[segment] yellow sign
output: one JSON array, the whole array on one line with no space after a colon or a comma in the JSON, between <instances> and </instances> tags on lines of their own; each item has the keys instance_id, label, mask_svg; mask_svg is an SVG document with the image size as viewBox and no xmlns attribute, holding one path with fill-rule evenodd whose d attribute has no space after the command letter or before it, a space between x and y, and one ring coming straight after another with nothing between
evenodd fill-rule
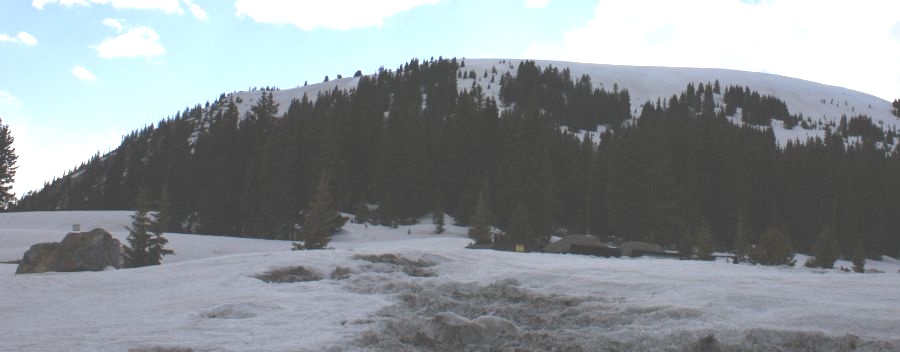
<instances>
[{"instance_id":1,"label":"yellow sign","mask_svg":"<svg viewBox=\"0 0 900 352\"><path fill-rule=\"evenodd\" d=\"M516 249L515 247L516 252L524 252L524 245L522 244L516 244Z\"/></svg>"}]
</instances>

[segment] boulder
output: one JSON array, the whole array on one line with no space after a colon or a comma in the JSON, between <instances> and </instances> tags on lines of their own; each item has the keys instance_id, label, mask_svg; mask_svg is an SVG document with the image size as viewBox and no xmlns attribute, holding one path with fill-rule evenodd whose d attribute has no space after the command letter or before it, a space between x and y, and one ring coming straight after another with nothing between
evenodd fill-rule
<instances>
[{"instance_id":1,"label":"boulder","mask_svg":"<svg viewBox=\"0 0 900 352\"><path fill-rule=\"evenodd\" d=\"M656 253L665 254L664 248L659 245L651 243L635 241L629 241L621 244L619 247L623 256L635 257L647 254L652 254Z\"/></svg>"},{"instance_id":2,"label":"boulder","mask_svg":"<svg viewBox=\"0 0 900 352\"><path fill-rule=\"evenodd\" d=\"M101 271L108 267L121 268L121 243L105 230L98 228L87 232L74 232L67 234L61 242L35 244L25 253L17 268L16 274L37 273L52 271L59 272L92 271Z\"/></svg>"}]
</instances>

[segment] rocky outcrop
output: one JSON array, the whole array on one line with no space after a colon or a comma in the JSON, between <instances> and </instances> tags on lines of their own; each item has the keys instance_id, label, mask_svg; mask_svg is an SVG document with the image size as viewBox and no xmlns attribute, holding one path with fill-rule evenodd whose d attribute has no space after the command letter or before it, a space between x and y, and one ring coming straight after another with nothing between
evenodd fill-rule
<instances>
[{"instance_id":1,"label":"rocky outcrop","mask_svg":"<svg viewBox=\"0 0 900 352\"><path fill-rule=\"evenodd\" d=\"M35 244L26 252L18 266L16 274L38 273L51 271L60 272L91 271L101 271L108 267L121 268L121 243L105 230L98 228L87 232L74 232L67 234L61 242Z\"/></svg>"}]
</instances>

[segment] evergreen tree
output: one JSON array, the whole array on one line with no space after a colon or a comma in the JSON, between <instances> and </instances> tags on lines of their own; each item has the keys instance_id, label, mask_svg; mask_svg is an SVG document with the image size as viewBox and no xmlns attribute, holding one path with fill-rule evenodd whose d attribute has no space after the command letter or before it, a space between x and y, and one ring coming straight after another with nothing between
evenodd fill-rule
<instances>
[{"instance_id":1,"label":"evergreen tree","mask_svg":"<svg viewBox=\"0 0 900 352\"><path fill-rule=\"evenodd\" d=\"M18 158L12 145L14 140L8 126L2 123L2 119L0 119L0 211L11 208L15 201L15 195L12 191L12 186L17 168L15 164Z\"/></svg>"},{"instance_id":2,"label":"evergreen tree","mask_svg":"<svg viewBox=\"0 0 900 352\"><path fill-rule=\"evenodd\" d=\"M735 244L735 262L738 263L748 261L752 248L747 235L748 230L743 220L743 216L738 216L738 224L736 230L736 234L734 242Z\"/></svg>"},{"instance_id":3,"label":"evergreen tree","mask_svg":"<svg viewBox=\"0 0 900 352\"><path fill-rule=\"evenodd\" d=\"M491 232L492 222L492 217L488 197L488 185L487 180L484 180L478 199L474 215L471 222L471 227L468 232L468 236L475 241L476 244L488 244L492 242L492 236Z\"/></svg>"},{"instance_id":4,"label":"evergreen tree","mask_svg":"<svg viewBox=\"0 0 900 352\"><path fill-rule=\"evenodd\" d=\"M125 266L129 268L136 268L151 265L151 260L148 251L151 244L151 237L149 233L152 226L151 221L146 206L146 191L141 190L136 201L136 210L132 216L132 222L131 226L125 228L130 232L127 238L128 246L123 246L123 255L125 262Z\"/></svg>"},{"instance_id":5,"label":"evergreen tree","mask_svg":"<svg viewBox=\"0 0 900 352\"><path fill-rule=\"evenodd\" d=\"M790 240L779 227L770 226L759 238L759 243L751 253L751 261L758 264L775 266L780 265L794 266L795 262L793 258L793 247Z\"/></svg>"},{"instance_id":6,"label":"evergreen tree","mask_svg":"<svg viewBox=\"0 0 900 352\"><path fill-rule=\"evenodd\" d=\"M238 143L242 159L244 161L243 170L232 172L243 172L242 186L240 202L240 223L242 236L258 237L263 234L264 229L268 224L262 223L265 216L261 210L267 208L268 200L263 198L261 190L260 173L262 166L262 159L265 143L271 132L279 106L274 100L272 93L263 92L257 102L239 123L236 141Z\"/></svg>"},{"instance_id":7,"label":"evergreen tree","mask_svg":"<svg viewBox=\"0 0 900 352\"><path fill-rule=\"evenodd\" d=\"M701 225L695 230L693 235L696 247L695 252L699 260L710 260L714 259L713 254L715 247L713 239L711 227L708 221L704 220Z\"/></svg>"},{"instance_id":8,"label":"evergreen tree","mask_svg":"<svg viewBox=\"0 0 900 352\"><path fill-rule=\"evenodd\" d=\"M434 233L438 234L442 234L445 230L444 225L445 227L445 217L443 209L438 201L434 207L433 216L433 223L435 226Z\"/></svg>"},{"instance_id":9,"label":"evergreen tree","mask_svg":"<svg viewBox=\"0 0 900 352\"><path fill-rule=\"evenodd\" d=\"M354 208L354 215L353 222L359 224L364 224L370 221L370 213L368 205L366 203L365 198L362 198L357 204Z\"/></svg>"},{"instance_id":10,"label":"evergreen tree","mask_svg":"<svg viewBox=\"0 0 900 352\"><path fill-rule=\"evenodd\" d=\"M810 267L818 267L827 269L831 269L834 267L834 263L840 255L840 250L837 239L836 237L828 226L823 226L823 227L812 249L812 256L807 261L805 266Z\"/></svg>"},{"instance_id":11,"label":"evergreen tree","mask_svg":"<svg viewBox=\"0 0 900 352\"><path fill-rule=\"evenodd\" d=\"M693 259L695 252L695 247L694 234L690 230L686 230L682 236L680 241L678 245L678 254L681 259Z\"/></svg>"},{"instance_id":12,"label":"evergreen tree","mask_svg":"<svg viewBox=\"0 0 900 352\"><path fill-rule=\"evenodd\" d=\"M711 119L715 117L715 103L713 93L713 91L707 88L704 92L702 101L701 110L701 118L706 119Z\"/></svg>"},{"instance_id":13,"label":"evergreen tree","mask_svg":"<svg viewBox=\"0 0 900 352\"><path fill-rule=\"evenodd\" d=\"M521 201L516 207L510 218L506 233L506 240L518 245L521 244L530 250L536 247L540 242L532 222L532 217L529 213L528 208Z\"/></svg>"},{"instance_id":14,"label":"evergreen tree","mask_svg":"<svg viewBox=\"0 0 900 352\"><path fill-rule=\"evenodd\" d=\"M399 222L397 214L391 194L387 194L382 200L377 210L378 223L384 226L388 226L395 229L399 227Z\"/></svg>"},{"instance_id":15,"label":"evergreen tree","mask_svg":"<svg viewBox=\"0 0 900 352\"><path fill-rule=\"evenodd\" d=\"M149 237L147 251L148 265L157 265L161 264L162 257L166 255L174 254L173 250L164 247L169 241L163 236L168 220L168 216L169 198L168 191L164 188L158 203L158 211L152 215L150 226L152 229L152 236Z\"/></svg>"},{"instance_id":16,"label":"evergreen tree","mask_svg":"<svg viewBox=\"0 0 900 352\"><path fill-rule=\"evenodd\" d=\"M304 223L299 235L302 242L295 242L292 249L321 249L326 247L330 241L332 235L341 229L347 220L335 211L329 185L330 181L330 177L327 172L322 174L318 182L314 196L307 208Z\"/></svg>"},{"instance_id":17,"label":"evergreen tree","mask_svg":"<svg viewBox=\"0 0 900 352\"><path fill-rule=\"evenodd\" d=\"M865 264L866 258L865 251L862 244L857 244L852 257L852 271L859 273L865 273Z\"/></svg>"},{"instance_id":18,"label":"evergreen tree","mask_svg":"<svg viewBox=\"0 0 900 352\"><path fill-rule=\"evenodd\" d=\"M234 101L228 101L224 108L215 115L207 132L199 137L196 146L196 151L201 169L199 178L204 181L200 187L196 210L200 225L199 232L205 234L230 235L240 235L241 207L241 192L243 188L244 168L247 159L241 148L249 148L238 141L238 109Z\"/></svg>"}]
</instances>

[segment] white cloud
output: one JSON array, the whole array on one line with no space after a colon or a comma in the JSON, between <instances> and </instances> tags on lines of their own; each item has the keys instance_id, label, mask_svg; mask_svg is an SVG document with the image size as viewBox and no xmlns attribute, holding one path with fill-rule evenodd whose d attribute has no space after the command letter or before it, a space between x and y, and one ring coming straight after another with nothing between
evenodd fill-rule
<instances>
[{"instance_id":1,"label":"white cloud","mask_svg":"<svg viewBox=\"0 0 900 352\"><path fill-rule=\"evenodd\" d=\"M28 46L36 46L38 43L36 38L30 34L26 32L20 32L16 35L20 42Z\"/></svg>"},{"instance_id":2,"label":"white cloud","mask_svg":"<svg viewBox=\"0 0 900 352\"><path fill-rule=\"evenodd\" d=\"M184 12L178 0L89 0L92 2L100 4L111 4L114 8L119 9L153 10L160 10L170 14L183 14Z\"/></svg>"},{"instance_id":3,"label":"white cloud","mask_svg":"<svg viewBox=\"0 0 900 352\"><path fill-rule=\"evenodd\" d=\"M84 0L33 0L32 4L36 9L42 10L46 4L50 4L59 3L59 4L67 7L76 6L87 6L90 4Z\"/></svg>"},{"instance_id":4,"label":"white cloud","mask_svg":"<svg viewBox=\"0 0 900 352\"><path fill-rule=\"evenodd\" d=\"M28 46L35 46L39 43L36 38L30 34L26 32L20 32L14 37L13 37L3 33L0 33L0 42L9 42L27 45Z\"/></svg>"},{"instance_id":5,"label":"white cloud","mask_svg":"<svg viewBox=\"0 0 900 352\"><path fill-rule=\"evenodd\" d=\"M185 3L188 7L189 11L197 18L201 20L207 20L208 18L206 11L203 9L198 5L190 1L185 0Z\"/></svg>"},{"instance_id":6,"label":"white cloud","mask_svg":"<svg viewBox=\"0 0 900 352\"><path fill-rule=\"evenodd\" d=\"M549 3L550 0L526 0L525 5L528 8L538 9L546 7Z\"/></svg>"},{"instance_id":7,"label":"white cloud","mask_svg":"<svg viewBox=\"0 0 900 352\"><path fill-rule=\"evenodd\" d=\"M401 12L407 11L419 6L435 4L439 0L332 0L328 1L306 0L289 1L267 0L237 0L235 4L236 11L235 15L239 17L248 17L259 23L276 24L291 24L303 30L310 30L321 27L326 29L343 30L354 28L374 26L380 26L384 19Z\"/></svg>"},{"instance_id":8,"label":"white cloud","mask_svg":"<svg viewBox=\"0 0 900 352\"><path fill-rule=\"evenodd\" d=\"M0 90L0 107L18 107L22 105L20 100L9 92L4 90Z\"/></svg>"},{"instance_id":9,"label":"white cloud","mask_svg":"<svg viewBox=\"0 0 900 352\"><path fill-rule=\"evenodd\" d=\"M704 67L716 67L775 73L858 90L892 100L900 96L900 47L892 39L900 10L900 1L874 1L848 2L840 0L774 0L751 3L739 0L655 1L649 0L603 0L595 7L595 18L585 25L571 30L565 34L562 43L533 43L526 51L527 57L613 64Z\"/></svg>"},{"instance_id":10,"label":"white cloud","mask_svg":"<svg viewBox=\"0 0 900 352\"><path fill-rule=\"evenodd\" d=\"M36 8L41 10L48 4L58 4L66 7L79 6L91 6L91 4L104 5L110 5L114 8L119 9L148 10L159 10L171 14L177 14L181 15L185 13L182 4L186 6L193 15L199 19L204 20L207 18L206 12L198 5L191 0L33 0L32 5Z\"/></svg>"},{"instance_id":11,"label":"white cloud","mask_svg":"<svg viewBox=\"0 0 900 352\"><path fill-rule=\"evenodd\" d=\"M149 58L155 56L164 54L166 50L159 41L160 37L153 29L145 26L124 26L121 21L113 19L106 19L102 22L106 25L117 29L120 34L115 37L106 39L98 45L92 46L98 53L99 57L104 58L115 58L124 57L128 58L141 57Z\"/></svg>"},{"instance_id":12,"label":"white cloud","mask_svg":"<svg viewBox=\"0 0 900 352\"><path fill-rule=\"evenodd\" d=\"M115 19L111 18L107 18L102 21L102 24L111 27L115 28L117 31L121 32L124 28L123 20Z\"/></svg>"},{"instance_id":13,"label":"white cloud","mask_svg":"<svg viewBox=\"0 0 900 352\"><path fill-rule=\"evenodd\" d=\"M88 81L92 81L96 79L96 76L91 72L85 68L81 66L75 66L71 71L76 77L82 80Z\"/></svg>"}]
</instances>

